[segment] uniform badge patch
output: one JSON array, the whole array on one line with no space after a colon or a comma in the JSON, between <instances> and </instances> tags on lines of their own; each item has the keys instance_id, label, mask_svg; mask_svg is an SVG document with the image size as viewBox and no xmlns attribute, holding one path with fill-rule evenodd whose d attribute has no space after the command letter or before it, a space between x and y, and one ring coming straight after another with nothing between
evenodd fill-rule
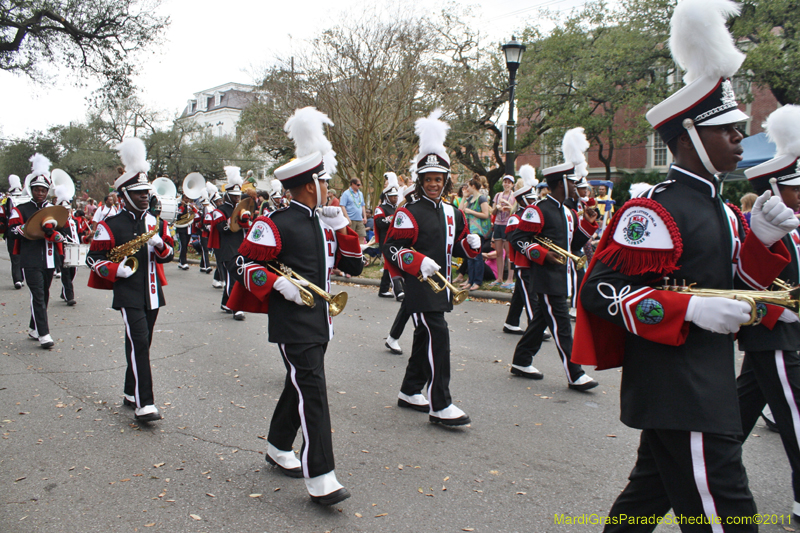
<instances>
[{"instance_id":1,"label":"uniform badge patch","mask_svg":"<svg viewBox=\"0 0 800 533\"><path fill-rule=\"evenodd\" d=\"M405 252L407 253L402 254L402 260L404 264L409 265L413 263L414 259L414 255L409 252Z\"/></svg>"},{"instance_id":2,"label":"uniform badge patch","mask_svg":"<svg viewBox=\"0 0 800 533\"><path fill-rule=\"evenodd\" d=\"M275 247L277 243L276 239L271 227L267 222L260 220L255 223L247 237L247 240L257 245L271 247Z\"/></svg>"},{"instance_id":3,"label":"uniform badge patch","mask_svg":"<svg viewBox=\"0 0 800 533\"><path fill-rule=\"evenodd\" d=\"M541 255L539 250L537 249L535 249L530 252L530 257L533 259L538 259L540 256Z\"/></svg>"},{"instance_id":4,"label":"uniform badge patch","mask_svg":"<svg viewBox=\"0 0 800 533\"><path fill-rule=\"evenodd\" d=\"M758 302L756 305L756 323L760 323L760 322L767 314L767 305L762 302Z\"/></svg>"},{"instance_id":5,"label":"uniform badge patch","mask_svg":"<svg viewBox=\"0 0 800 533\"><path fill-rule=\"evenodd\" d=\"M267 273L262 270L255 270L251 275L251 280L255 285L260 287L264 285L267 281Z\"/></svg>"},{"instance_id":6,"label":"uniform badge patch","mask_svg":"<svg viewBox=\"0 0 800 533\"><path fill-rule=\"evenodd\" d=\"M664 221L654 210L647 207L634 206L617 215L620 219L613 234L613 240L619 244L626 247L653 250L653 251L672 250L674 246L670 231Z\"/></svg>"},{"instance_id":7,"label":"uniform badge patch","mask_svg":"<svg viewBox=\"0 0 800 533\"><path fill-rule=\"evenodd\" d=\"M647 217L639 216L633 216L628 220L628 224L623 229L623 235L628 244L635 245L639 244L643 241L645 237L651 234L647 231L648 223Z\"/></svg>"},{"instance_id":8,"label":"uniform badge patch","mask_svg":"<svg viewBox=\"0 0 800 533\"><path fill-rule=\"evenodd\" d=\"M98 273L103 277L107 277L109 274L109 270L106 265L102 266L98 269Z\"/></svg>"},{"instance_id":9,"label":"uniform badge patch","mask_svg":"<svg viewBox=\"0 0 800 533\"><path fill-rule=\"evenodd\" d=\"M527 222L537 223L541 221L540 214L538 209L526 209L522 215L522 219Z\"/></svg>"},{"instance_id":10,"label":"uniform badge patch","mask_svg":"<svg viewBox=\"0 0 800 533\"><path fill-rule=\"evenodd\" d=\"M643 323L649 325L657 324L663 320L664 316L664 312L663 305L655 299L647 298L639 302L635 310L635 315L638 320Z\"/></svg>"},{"instance_id":11,"label":"uniform badge patch","mask_svg":"<svg viewBox=\"0 0 800 533\"><path fill-rule=\"evenodd\" d=\"M414 229L414 224L411 218L407 214L403 212L399 212L394 215L393 227L399 229Z\"/></svg>"}]
</instances>

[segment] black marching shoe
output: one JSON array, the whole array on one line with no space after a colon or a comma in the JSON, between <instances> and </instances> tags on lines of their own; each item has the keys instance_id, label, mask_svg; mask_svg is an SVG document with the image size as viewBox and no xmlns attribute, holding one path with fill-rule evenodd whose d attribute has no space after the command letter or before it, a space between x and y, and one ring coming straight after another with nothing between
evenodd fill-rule
<instances>
[{"instance_id":1,"label":"black marching shoe","mask_svg":"<svg viewBox=\"0 0 800 533\"><path fill-rule=\"evenodd\" d=\"M334 505L352 496L346 488L343 487L329 494L321 496L310 496L312 501L312 502L325 506L329 506Z\"/></svg>"},{"instance_id":2,"label":"black marching shoe","mask_svg":"<svg viewBox=\"0 0 800 533\"><path fill-rule=\"evenodd\" d=\"M76 305L76 300L74 299L70 299L66 301L66 302L68 306L72 306Z\"/></svg>"},{"instance_id":3,"label":"black marching shoe","mask_svg":"<svg viewBox=\"0 0 800 533\"><path fill-rule=\"evenodd\" d=\"M280 472L289 477L296 478L302 478L303 476L302 467L290 468L285 468L279 464L268 455L266 455L266 462L269 464L278 468Z\"/></svg>"}]
</instances>

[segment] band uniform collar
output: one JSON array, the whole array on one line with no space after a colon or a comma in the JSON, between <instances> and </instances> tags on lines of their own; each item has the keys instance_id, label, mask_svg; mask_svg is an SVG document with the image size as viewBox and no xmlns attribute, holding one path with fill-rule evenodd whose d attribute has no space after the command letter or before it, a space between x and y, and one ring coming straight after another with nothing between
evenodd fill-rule
<instances>
[{"instance_id":1,"label":"band uniform collar","mask_svg":"<svg viewBox=\"0 0 800 533\"><path fill-rule=\"evenodd\" d=\"M546 197L556 203L559 207L563 207L563 203L554 198L549 192Z\"/></svg>"},{"instance_id":2,"label":"band uniform collar","mask_svg":"<svg viewBox=\"0 0 800 533\"><path fill-rule=\"evenodd\" d=\"M678 171L676 182L682 183L703 194L707 194L713 198L718 194L719 179L715 177L713 182L710 181L676 165L673 164L670 169Z\"/></svg>"},{"instance_id":3,"label":"band uniform collar","mask_svg":"<svg viewBox=\"0 0 800 533\"><path fill-rule=\"evenodd\" d=\"M424 193L423 198L423 199L427 200L435 206L433 207L439 208L441 205L442 200L441 197L436 200L434 200L429 197L425 194Z\"/></svg>"},{"instance_id":4,"label":"band uniform collar","mask_svg":"<svg viewBox=\"0 0 800 533\"><path fill-rule=\"evenodd\" d=\"M315 212L315 210L313 210L306 205L299 202L293 199L290 202L290 206L294 205L295 206L300 209L304 211L306 215L310 218L314 216Z\"/></svg>"}]
</instances>

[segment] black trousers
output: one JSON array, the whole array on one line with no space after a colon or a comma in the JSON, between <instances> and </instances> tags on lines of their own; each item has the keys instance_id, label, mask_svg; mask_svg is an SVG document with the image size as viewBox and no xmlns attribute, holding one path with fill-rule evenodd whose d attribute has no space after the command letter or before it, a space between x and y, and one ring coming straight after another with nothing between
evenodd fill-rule
<instances>
[{"instance_id":1,"label":"black trousers","mask_svg":"<svg viewBox=\"0 0 800 533\"><path fill-rule=\"evenodd\" d=\"M515 284L510 305L505 323L509 325L519 327L522 310L526 311L528 322L529 324L533 319L533 312L537 303L537 295L529 290L530 284L530 269L526 268L521 268L515 270Z\"/></svg>"},{"instance_id":2,"label":"black trousers","mask_svg":"<svg viewBox=\"0 0 800 533\"><path fill-rule=\"evenodd\" d=\"M13 283L21 282L24 281L21 265L21 260L20 256L13 253L14 243L14 239L7 238L6 243L11 263L12 279Z\"/></svg>"},{"instance_id":3,"label":"black trousers","mask_svg":"<svg viewBox=\"0 0 800 533\"><path fill-rule=\"evenodd\" d=\"M333 471L335 467L333 454L331 426L324 367L324 359L327 343L325 344L278 344L287 372L284 387L273 414L268 435L268 442L280 450L290 451L298 431L302 430L303 442L300 455L304 477L313 478Z\"/></svg>"},{"instance_id":4,"label":"black trousers","mask_svg":"<svg viewBox=\"0 0 800 533\"><path fill-rule=\"evenodd\" d=\"M538 301L534 311L534 319L530 321L526 330L515 348L513 364L524 367L532 364L533 358L540 350L545 329L549 328L558 350L569 383L573 383L585 373L580 365L571 362L572 338L570 317L568 313L569 309L566 298L562 296L553 296L545 294L537 294Z\"/></svg>"},{"instance_id":5,"label":"black trousers","mask_svg":"<svg viewBox=\"0 0 800 533\"><path fill-rule=\"evenodd\" d=\"M412 313L415 327L412 351L401 387L401 392L410 396L421 393L427 382L428 386L428 398L432 411L440 411L452 404L452 400L449 388L450 378L450 348L449 331L443 312Z\"/></svg>"},{"instance_id":6,"label":"black trousers","mask_svg":"<svg viewBox=\"0 0 800 533\"><path fill-rule=\"evenodd\" d=\"M388 269L384 268L379 288L379 293L387 293L391 288L395 296L404 292L404 286L402 277L391 278Z\"/></svg>"},{"instance_id":7,"label":"black trousers","mask_svg":"<svg viewBox=\"0 0 800 533\"><path fill-rule=\"evenodd\" d=\"M235 280L232 277L229 270L231 268L236 269L237 267L234 260L222 262L220 274L223 276L222 280L225 284L222 296L221 305L226 306L228 300L230 296L233 286ZM220 264L218 260L218 269Z\"/></svg>"},{"instance_id":8,"label":"black trousers","mask_svg":"<svg viewBox=\"0 0 800 533\"><path fill-rule=\"evenodd\" d=\"M209 259L208 238L200 236L200 241L201 245L200 262L200 268L205 269L209 268L210 264L209 263Z\"/></svg>"},{"instance_id":9,"label":"black trousers","mask_svg":"<svg viewBox=\"0 0 800 533\"><path fill-rule=\"evenodd\" d=\"M411 315L406 308L405 299L401 303L392 326L390 332L390 336L395 339L399 339L402 335L406 325Z\"/></svg>"},{"instance_id":10,"label":"black trousers","mask_svg":"<svg viewBox=\"0 0 800 533\"><path fill-rule=\"evenodd\" d=\"M779 351L746 352L737 384L741 417L744 434L743 441L750 435L765 405L769 405L779 429L780 434L792 471L792 483L795 503L800 503L800 449L797 444L800 434L800 353L796 351Z\"/></svg>"},{"instance_id":11,"label":"black trousers","mask_svg":"<svg viewBox=\"0 0 800 533\"><path fill-rule=\"evenodd\" d=\"M77 273L77 267L64 267L62 264L61 273L62 289L61 294L62 299L69 301L74 299L75 295L74 290L74 279Z\"/></svg>"},{"instance_id":12,"label":"black trousers","mask_svg":"<svg viewBox=\"0 0 800 533\"><path fill-rule=\"evenodd\" d=\"M222 282L226 279L223 270L224 266L217 256L216 250L214 254L216 266L213 277L214 281Z\"/></svg>"},{"instance_id":13,"label":"black trousers","mask_svg":"<svg viewBox=\"0 0 800 533\"><path fill-rule=\"evenodd\" d=\"M676 519L685 521L680 526L682 532L712 532L717 533L758 531L758 526L751 523L729 524L727 519L733 517L752 518L756 511L756 506L750 491L741 455L741 443L737 437L704 433L672 430L647 429L642 431L636 464L629 477L629 483L618 497L609 513L609 521L624 515L628 518L623 524L607 523L603 532L651 532L657 527L656 520L673 508L673 524ZM685 523L690 518L699 518L705 521L720 520L719 525ZM654 523L630 523L634 516Z\"/></svg>"},{"instance_id":14,"label":"black trousers","mask_svg":"<svg viewBox=\"0 0 800 533\"><path fill-rule=\"evenodd\" d=\"M22 269L23 273L23 278L29 289L31 300L31 308L30 329L35 330L40 338L41 337L49 334L49 327L48 323L47 310L49 303L49 292L54 273L54 269L37 268L30 268L26 267Z\"/></svg>"},{"instance_id":15,"label":"black trousers","mask_svg":"<svg viewBox=\"0 0 800 533\"><path fill-rule=\"evenodd\" d=\"M187 255L189 247L190 236L187 230L178 229L176 232L178 235L180 243L179 264L184 265L188 264L187 261Z\"/></svg>"},{"instance_id":16,"label":"black trousers","mask_svg":"<svg viewBox=\"0 0 800 533\"><path fill-rule=\"evenodd\" d=\"M150 349L154 327L158 314L159 309L151 310L136 308L121 308L122 315L125 328L125 347L127 363L128 364L125 376L124 393L135 398L136 408L154 404L152 376L150 364Z\"/></svg>"}]
</instances>

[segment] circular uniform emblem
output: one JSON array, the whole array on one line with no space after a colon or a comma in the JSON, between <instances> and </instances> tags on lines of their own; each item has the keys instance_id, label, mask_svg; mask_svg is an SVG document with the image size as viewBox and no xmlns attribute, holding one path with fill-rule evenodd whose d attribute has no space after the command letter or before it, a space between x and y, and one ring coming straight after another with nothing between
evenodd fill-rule
<instances>
[{"instance_id":1,"label":"circular uniform emblem","mask_svg":"<svg viewBox=\"0 0 800 533\"><path fill-rule=\"evenodd\" d=\"M396 215L395 220L396 225L400 226L404 224L405 218L402 213Z\"/></svg>"},{"instance_id":2,"label":"circular uniform emblem","mask_svg":"<svg viewBox=\"0 0 800 533\"><path fill-rule=\"evenodd\" d=\"M259 240L261 237L263 233L261 229L262 228L255 228L252 235L253 240Z\"/></svg>"},{"instance_id":3,"label":"circular uniform emblem","mask_svg":"<svg viewBox=\"0 0 800 533\"><path fill-rule=\"evenodd\" d=\"M531 259L538 259L540 256L541 255L539 250L537 249L535 249L531 251L530 254Z\"/></svg>"},{"instance_id":4,"label":"circular uniform emblem","mask_svg":"<svg viewBox=\"0 0 800 533\"><path fill-rule=\"evenodd\" d=\"M758 302L756 305L756 324L760 323L763 318L767 315L767 305L762 302Z\"/></svg>"},{"instance_id":5,"label":"circular uniform emblem","mask_svg":"<svg viewBox=\"0 0 800 533\"><path fill-rule=\"evenodd\" d=\"M109 271L107 267L108 266L103 265L98 269L98 273L103 277L107 277L109 275Z\"/></svg>"},{"instance_id":6,"label":"circular uniform emblem","mask_svg":"<svg viewBox=\"0 0 800 533\"><path fill-rule=\"evenodd\" d=\"M414 259L413 253L407 252L402 255L402 260L404 264L409 265L413 263Z\"/></svg>"},{"instance_id":7,"label":"circular uniform emblem","mask_svg":"<svg viewBox=\"0 0 800 533\"><path fill-rule=\"evenodd\" d=\"M252 282L257 286L262 287L267 281L267 275L265 271L261 270L257 270L252 273L251 278Z\"/></svg>"},{"instance_id":8,"label":"circular uniform emblem","mask_svg":"<svg viewBox=\"0 0 800 533\"><path fill-rule=\"evenodd\" d=\"M100 230L99 228L95 231L94 238L98 238L100 235Z\"/></svg>"},{"instance_id":9,"label":"circular uniform emblem","mask_svg":"<svg viewBox=\"0 0 800 533\"><path fill-rule=\"evenodd\" d=\"M647 298L638 303L635 312L636 318L641 322L648 325L652 325L657 324L663 320L664 316L664 312L663 305L655 299Z\"/></svg>"},{"instance_id":10,"label":"circular uniform emblem","mask_svg":"<svg viewBox=\"0 0 800 533\"><path fill-rule=\"evenodd\" d=\"M647 234L647 227L648 221L643 217L632 217L623 231L626 241L632 244L639 244Z\"/></svg>"}]
</instances>

